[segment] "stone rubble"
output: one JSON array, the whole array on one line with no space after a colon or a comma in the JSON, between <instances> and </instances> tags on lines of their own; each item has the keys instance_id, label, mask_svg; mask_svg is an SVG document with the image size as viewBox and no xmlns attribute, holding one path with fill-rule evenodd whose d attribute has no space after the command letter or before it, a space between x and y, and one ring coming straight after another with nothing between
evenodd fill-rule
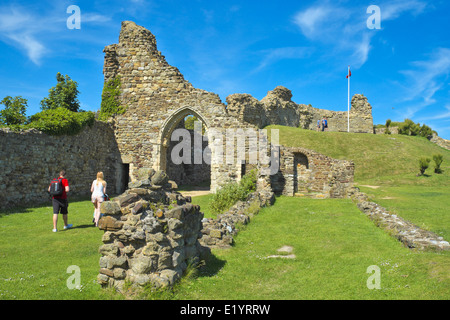
<instances>
[{"instance_id":1,"label":"stone rubble","mask_svg":"<svg viewBox=\"0 0 450 320\"><path fill-rule=\"evenodd\" d=\"M356 202L358 208L365 214L379 227L385 230L394 237L404 244L407 248L422 250L430 250L443 251L450 250L450 244L438 235L430 231L425 230L402 218L394 214L392 214L385 208L369 200L368 196L364 193L359 191L359 188L355 187L348 189L348 196Z\"/></svg>"},{"instance_id":2,"label":"stone rubble","mask_svg":"<svg viewBox=\"0 0 450 320\"><path fill-rule=\"evenodd\" d=\"M189 264L194 265L206 258L212 248L227 248L233 243L232 236L238 232L237 225L249 223L249 218L245 211L255 202L258 207L273 204L274 196L267 181L259 179L257 190L249 196L247 201L238 203L216 219L204 219L199 206L191 204L191 199L173 190L173 185L164 171L148 170L148 176L141 180L129 183L129 189L111 201L103 202L101 206L102 217L99 221L99 229L106 231L102 237L103 245L98 249L101 254L98 281L103 287L113 287L122 292L126 283L130 283L135 287L150 285L155 288L161 288L173 285L183 274Z\"/></svg>"}]
</instances>

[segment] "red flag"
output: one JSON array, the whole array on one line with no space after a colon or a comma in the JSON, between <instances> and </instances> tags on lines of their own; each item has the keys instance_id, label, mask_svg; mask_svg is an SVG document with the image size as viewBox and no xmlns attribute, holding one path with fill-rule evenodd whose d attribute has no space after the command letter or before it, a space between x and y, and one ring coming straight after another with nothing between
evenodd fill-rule
<instances>
[{"instance_id":1,"label":"red flag","mask_svg":"<svg viewBox=\"0 0 450 320\"><path fill-rule=\"evenodd\" d=\"M349 72L347 76L346 75L347 80L351 75L351 71L349 68Z\"/></svg>"}]
</instances>

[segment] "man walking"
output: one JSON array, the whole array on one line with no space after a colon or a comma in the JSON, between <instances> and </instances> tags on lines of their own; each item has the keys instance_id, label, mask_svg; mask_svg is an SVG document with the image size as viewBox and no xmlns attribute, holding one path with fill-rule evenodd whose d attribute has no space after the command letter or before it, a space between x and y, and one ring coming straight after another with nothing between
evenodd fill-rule
<instances>
[{"instance_id":1,"label":"man walking","mask_svg":"<svg viewBox=\"0 0 450 320\"><path fill-rule=\"evenodd\" d=\"M69 185L68 181L65 177L66 174L64 170L62 170L58 179L57 179L62 188L61 194L57 195L53 195L52 199L53 209L53 232L57 232L57 227L58 215L60 212L63 216L64 225L64 229L70 229L73 225L68 223L68 205L67 194L69 191ZM49 185L48 191L50 192L52 185Z\"/></svg>"}]
</instances>

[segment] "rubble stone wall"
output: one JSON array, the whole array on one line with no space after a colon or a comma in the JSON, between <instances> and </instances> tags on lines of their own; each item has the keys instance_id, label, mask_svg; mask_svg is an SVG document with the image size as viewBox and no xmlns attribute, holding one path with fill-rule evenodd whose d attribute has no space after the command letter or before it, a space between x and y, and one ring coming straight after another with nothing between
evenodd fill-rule
<instances>
[{"instance_id":1,"label":"rubble stone wall","mask_svg":"<svg viewBox=\"0 0 450 320\"><path fill-rule=\"evenodd\" d=\"M248 94L232 94L226 98L227 104L228 112L242 121L250 123L260 128L270 125L281 125L304 128L304 129L317 130L317 121L327 117L328 131L348 131L348 121L350 121L350 132L363 133L373 133L373 125L372 108L366 97L360 94L356 94L352 97L350 112L344 111L334 111L314 108L310 105L298 104L291 100L292 94L290 90L282 86L278 86L273 90L268 92L267 96L260 101Z\"/></svg>"},{"instance_id":2,"label":"rubble stone wall","mask_svg":"<svg viewBox=\"0 0 450 320\"><path fill-rule=\"evenodd\" d=\"M277 174L270 177L272 188L275 193L289 196L293 196L297 193L319 193L322 197L339 198L345 197L347 189L353 186L354 170L354 163L350 161L333 159L308 149L280 146L280 168Z\"/></svg>"},{"instance_id":3,"label":"rubble stone wall","mask_svg":"<svg viewBox=\"0 0 450 320\"><path fill-rule=\"evenodd\" d=\"M89 195L92 181L96 179L97 172L102 170L108 185L107 193L114 194L120 192L122 177L127 174L122 171L119 152L115 139L113 130L109 124L96 121L92 127L86 127L81 133L71 136L51 136L34 129L20 132L16 132L9 129L0 129L0 208L17 206L34 205L50 201L47 191L51 180L58 177L60 170L65 170L71 191L68 197L73 197Z\"/></svg>"},{"instance_id":4,"label":"rubble stone wall","mask_svg":"<svg viewBox=\"0 0 450 320\"><path fill-rule=\"evenodd\" d=\"M104 73L105 82L120 75L121 83L120 103L128 109L124 114L115 117L115 130L116 138L123 162L130 164L130 176L132 180L136 180L140 170L147 170L151 168L158 170L166 170L169 159L166 157L170 142L172 132L187 115L193 115L202 121L209 133L213 129L224 132L230 128L251 128L253 125L242 123L237 119L228 115L226 107L216 94L195 88L185 79L178 69L168 64L165 58L157 49L155 37L148 30L129 21L124 21L122 25L118 44L109 45L104 49L105 55ZM211 186L213 190L217 189L220 181L234 180L238 163L233 165L211 165ZM210 143L211 153L214 154L214 149ZM208 140L212 141L213 137L208 136Z\"/></svg>"}]
</instances>

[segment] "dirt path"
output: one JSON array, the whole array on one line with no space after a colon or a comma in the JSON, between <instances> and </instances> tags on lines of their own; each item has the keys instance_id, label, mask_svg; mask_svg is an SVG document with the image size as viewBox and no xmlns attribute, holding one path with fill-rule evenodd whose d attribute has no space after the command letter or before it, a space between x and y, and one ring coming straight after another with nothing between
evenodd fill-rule
<instances>
[{"instance_id":1,"label":"dirt path","mask_svg":"<svg viewBox=\"0 0 450 320\"><path fill-rule=\"evenodd\" d=\"M180 193L184 196L189 196L193 197L198 196L209 194L210 194L210 190L194 190L190 191L180 191Z\"/></svg>"}]
</instances>

